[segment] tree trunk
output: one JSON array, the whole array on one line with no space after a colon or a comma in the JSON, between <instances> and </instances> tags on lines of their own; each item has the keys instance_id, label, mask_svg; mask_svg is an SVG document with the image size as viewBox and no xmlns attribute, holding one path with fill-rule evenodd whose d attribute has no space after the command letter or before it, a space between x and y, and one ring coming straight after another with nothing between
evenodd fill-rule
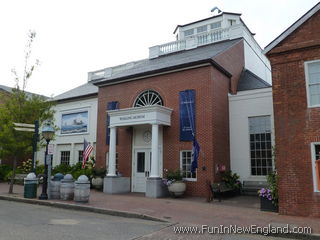
<instances>
[{"instance_id":1,"label":"tree trunk","mask_svg":"<svg viewBox=\"0 0 320 240\"><path fill-rule=\"evenodd\" d=\"M13 173L11 177L9 191L8 193L11 194L13 194L13 188L16 171L17 161L17 156L14 156L13 167Z\"/></svg>"}]
</instances>

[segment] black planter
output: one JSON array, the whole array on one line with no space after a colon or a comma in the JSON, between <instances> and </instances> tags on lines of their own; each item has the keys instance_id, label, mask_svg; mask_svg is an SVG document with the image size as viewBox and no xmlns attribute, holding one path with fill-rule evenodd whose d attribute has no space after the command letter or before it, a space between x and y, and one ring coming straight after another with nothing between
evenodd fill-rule
<instances>
[{"instance_id":1,"label":"black planter","mask_svg":"<svg viewBox=\"0 0 320 240\"><path fill-rule=\"evenodd\" d=\"M274 203L273 205L272 200L268 200L267 198L261 197L260 198L260 210L263 211L278 212L278 207L274 206Z\"/></svg>"}]
</instances>

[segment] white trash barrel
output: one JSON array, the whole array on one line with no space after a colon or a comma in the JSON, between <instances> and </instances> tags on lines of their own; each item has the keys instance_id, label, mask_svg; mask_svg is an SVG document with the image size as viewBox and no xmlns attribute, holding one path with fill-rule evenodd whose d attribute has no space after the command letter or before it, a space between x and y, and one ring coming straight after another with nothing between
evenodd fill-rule
<instances>
[{"instance_id":1,"label":"white trash barrel","mask_svg":"<svg viewBox=\"0 0 320 240\"><path fill-rule=\"evenodd\" d=\"M60 192L60 196L61 200L73 200L74 196L74 182L73 178L71 174L66 174L62 180L61 179Z\"/></svg>"},{"instance_id":2,"label":"white trash barrel","mask_svg":"<svg viewBox=\"0 0 320 240\"><path fill-rule=\"evenodd\" d=\"M64 175L60 173L58 173L54 175L53 180L50 181L50 198L53 199L60 199L60 193L61 181L64 177Z\"/></svg>"},{"instance_id":3,"label":"white trash barrel","mask_svg":"<svg viewBox=\"0 0 320 240\"><path fill-rule=\"evenodd\" d=\"M75 202L80 202L85 203L89 202L90 192L90 182L87 176L83 175L81 175L75 183L74 198Z\"/></svg>"}]
</instances>

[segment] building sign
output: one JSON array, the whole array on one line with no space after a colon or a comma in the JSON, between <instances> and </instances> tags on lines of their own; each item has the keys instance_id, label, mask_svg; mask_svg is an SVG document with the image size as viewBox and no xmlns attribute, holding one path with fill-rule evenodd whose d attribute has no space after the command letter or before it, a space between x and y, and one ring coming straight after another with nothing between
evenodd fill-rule
<instances>
[{"instance_id":1,"label":"building sign","mask_svg":"<svg viewBox=\"0 0 320 240\"><path fill-rule=\"evenodd\" d=\"M195 133L195 90L184 90L186 91L182 91L179 93L180 111L180 141L192 141Z\"/></svg>"},{"instance_id":2,"label":"building sign","mask_svg":"<svg viewBox=\"0 0 320 240\"><path fill-rule=\"evenodd\" d=\"M88 131L88 111L82 111L84 112L79 112L67 114L62 114L61 125L61 134L67 134L84 133Z\"/></svg>"},{"instance_id":3,"label":"building sign","mask_svg":"<svg viewBox=\"0 0 320 240\"><path fill-rule=\"evenodd\" d=\"M122 121L134 120L141 119L145 119L146 115L145 117L145 114L141 114L143 115L132 115L119 117L119 120Z\"/></svg>"}]
</instances>

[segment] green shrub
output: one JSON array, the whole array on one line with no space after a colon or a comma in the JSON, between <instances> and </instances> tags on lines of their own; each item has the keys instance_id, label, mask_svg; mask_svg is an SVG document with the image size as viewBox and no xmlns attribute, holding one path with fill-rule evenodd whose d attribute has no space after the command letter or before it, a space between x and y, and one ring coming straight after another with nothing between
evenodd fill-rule
<instances>
[{"instance_id":1,"label":"green shrub","mask_svg":"<svg viewBox=\"0 0 320 240\"><path fill-rule=\"evenodd\" d=\"M106 174L106 169L104 168L99 168L95 167L93 170L93 176L96 177L104 177Z\"/></svg>"},{"instance_id":2,"label":"green shrub","mask_svg":"<svg viewBox=\"0 0 320 240\"><path fill-rule=\"evenodd\" d=\"M13 174L13 170L10 170L4 178L4 181L10 181ZM23 174L23 173L21 169L16 169L15 174Z\"/></svg>"},{"instance_id":3,"label":"green shrub","mask_svg":"<svg viewBox=\"0 0 320 240\"><path fill-rule=\"evenodd\" d=\"M0 165L0 181L6 180L5 179L6 175L11 171L12 171L12 167L7 165Z\"/></svg>"},{"instance_id":4,"label":"green shrub","mask_svg":"<svg viewBox=\"0 0 320 240\"><path fill-rule=\"evenodd\" d=\"M59 164L61 165L56 165L52 170L52 175L55 175L57 173L61 173L65 175L69 173L71 173L72 168L73 167L67 164Z\"/></svg>"},{"instance_id":5,"label":"green shrub","mask_svg":"<svg viewBox=\"0 0 320 240\"><path fill-rule=\"evenodd\" d=\"M179 169L175 169L177 170L168 170L166 174L166 176L167 180L172 181L182 181L183 177L182 176L181 170Z\"/></svg>"},{"instance_id":6,"label":"green shrub","mask_svg":"<svg viewBox=\"0 0 320 240\"><path fill-rule=\"evenodd\" d=\"M226 171L222 173L222 181L229 187L235 190L237 190L241 189L241 182L239 180L240 176L238 174L234 173L233 174L231 170L230 171Z\"/></svg>"},{"instance_id":7,"label":"green shrub","mask_svg":"<svg viewBox=\"0 0 320 240\"><path fill-rule=\"evenodd\" d=\"M271 189L272 201L275 206L278 206L278 198L279 200L278 191L278 178L277 171L275 170L267 176L267 180L269 187L270 191Z\"/></svg>"},{"instance_id":8,"label":"green shrub","mask_svg":"<svg viewBox=\"0 0 320 240\"><path fill-rule=\"evenodd\" d=\"M45 166L43 165L37 165L36 168L36 172L37 176L39 174L44 174L44 170Z\"/></svg>"},{"instance_id":9,"label":"green shrub","mask_svg":"<svg viewBox=\"0 0 320 240\"><path fill-rule=\"evenodd\" d=\"M71 173L74 179L77 180L79 176L84 175L86 175L90 180L93 176L93 169L89 169L85 168L86 169L80 169L75 171Z\"/></svg>"}]
</instances>

